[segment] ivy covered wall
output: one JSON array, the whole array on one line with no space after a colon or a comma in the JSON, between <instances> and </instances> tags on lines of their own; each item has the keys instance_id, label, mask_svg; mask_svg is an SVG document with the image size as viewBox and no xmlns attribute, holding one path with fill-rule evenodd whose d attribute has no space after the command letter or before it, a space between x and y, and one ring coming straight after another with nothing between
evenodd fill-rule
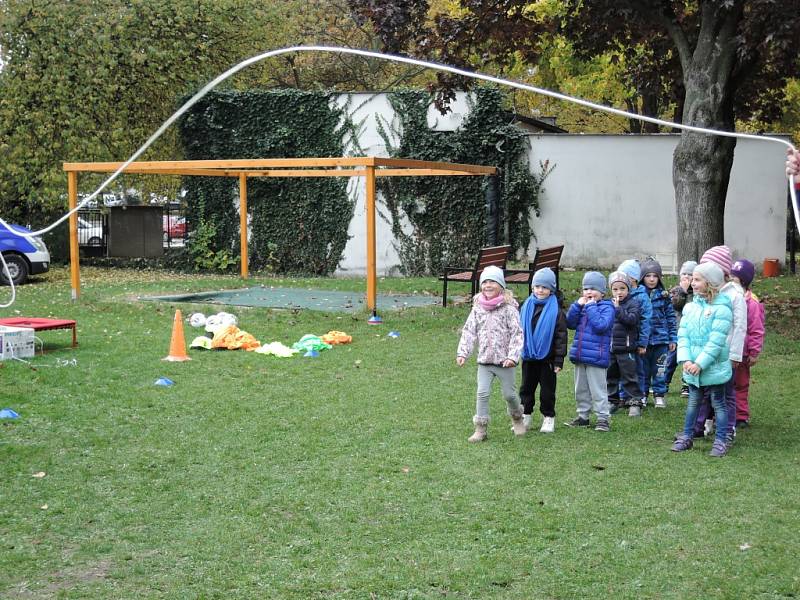
<instances>
[{"instance_id":1,"label":"ivy covered wall","mask_svg":"<svg viewBox=\"0 0 800 600\"><path fill-rule=\"evenodd\" d=\"M344 111L332 105L331 94L293 90L239 92L233 91L210 92L181 119L180 132L187 160L325 157L344 156L344 138L347 121ZM324 178L248 178L248 208L251 217L249 251L251 269L286 273L331 274L339 264L347 239L348 226L353 215L354 201L347 195L345 178L328 177ZM211 256L239 256L238 178L188 177L182 182L187 194L189 230L201 233L195 242L195 256L202 256L201 250ZM212 266L226 268L236 262L209 260ZM199 243L206 244L208 248L196 248Z\"/></svg>"},{"instance_id":2,"label":"ivy covered wall","mask_svg":"<svg viewBox=\"0 0 800 600\"><path fill-rule=\"evenodd\" d=\"M395 126L384 124L382 136L391 156L424 160L477 164L500 167L500 200L502 217L500 241L510 244L514 253L527 251L533 234L529 219L532 214L539 214L538 195L548 171L546 165L536 177L529 172L527 133L510 123L508 114L503 108L503 94L495 88L478 88L473 92L470 110L463 124L455 131L435 131L428 126L427 117L430 95L421 91L393 92L389 96L397 118ZM413 177L379 178L378 187L388 212L401 263L401 270L406 274L440 274L444 265L472 265L480 247L486 245L485 177Z\"/></svg>"}]
</instances>

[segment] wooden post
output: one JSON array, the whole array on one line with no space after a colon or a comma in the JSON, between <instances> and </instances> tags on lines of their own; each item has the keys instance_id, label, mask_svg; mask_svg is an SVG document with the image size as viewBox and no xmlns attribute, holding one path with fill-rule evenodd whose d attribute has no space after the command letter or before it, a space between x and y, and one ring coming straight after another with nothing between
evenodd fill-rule
<instances>
[{"instance_id":1,"label":"wooden post","mask_svg":"<svg viewBox=\"0 0 800 600\"><path fill-rule=\"evenodd\" d=\"M80 294L79 253L77 226L77 213L72 212L69 217L69 237L70 259L71 281L71 300L76 301ZM68 206L70 211L74 210L77 205L77 196L78 192L77 179L77 172L73 171L68 171Z\"/></svg>"},{"instance_id":2,"label":"wooden post","mask_svg":"<svg viewBox=\"0 0 800 600\"><path fill-rule=\"evenodd\" d=\"M376 261L376 187L375 166L367 166L365 175L366 191L367 259L367 309L375 315L376 306L377 286Z\"/></svg>"},{"instance_id":3,"label":"wooden post","mask_svg":"<svg viewBox=\"0 0 800 600\"><path fill-rule=\"evenodd\" d=\"M240 247L241 269L241 276L244 280L248 278L248 271L247 220L247 177L245 173L240 173L239 178L240 212Z\"/></svg>"}]
</instances>

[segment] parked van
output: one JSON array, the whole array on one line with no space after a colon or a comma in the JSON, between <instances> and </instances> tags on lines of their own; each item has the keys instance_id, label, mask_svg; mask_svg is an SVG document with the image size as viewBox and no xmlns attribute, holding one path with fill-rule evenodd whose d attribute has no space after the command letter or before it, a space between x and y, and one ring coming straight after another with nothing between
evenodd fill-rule
<instances>
[{"instance_id":1,"label":"parked van","mask_svg":"<svg viewBox=\"0 0 800 600\"><path fill-rule=\"evenodd\" d=\"M50 256L46 246L41 238L32 236L30 229L17 225L9 225L12 229L22 235L17 235L7 230L4 226L0 225L0 249L14 284L19 285L25 282L29 275L41 274L49 270L50 262ZM0 283L8 285L8 275L0 262Z\"/></svg>"}]
</instances>

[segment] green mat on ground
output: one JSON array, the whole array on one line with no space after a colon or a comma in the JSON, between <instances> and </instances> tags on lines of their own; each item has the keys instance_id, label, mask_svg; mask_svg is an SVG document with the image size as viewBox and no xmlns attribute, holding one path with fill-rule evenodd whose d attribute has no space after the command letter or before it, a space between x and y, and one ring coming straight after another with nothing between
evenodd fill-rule
<instances>
[{"instance_id":1,"label":"green mat on ground","mask_svg":"<svg viewBox=\"0 0 800 600\"><path fill-rule=\"evenodd\" d=\"M215 304L290 309L305 309L335 312L354 312L362 310L366 307L366 295L362 292L352 292L299 288L253 287L233 290L162 296L143 296L141 300ZM419 294L377 294L377 311L382 311L441 304L441 298L433 295Z\"/></svg>"}]
</instances>

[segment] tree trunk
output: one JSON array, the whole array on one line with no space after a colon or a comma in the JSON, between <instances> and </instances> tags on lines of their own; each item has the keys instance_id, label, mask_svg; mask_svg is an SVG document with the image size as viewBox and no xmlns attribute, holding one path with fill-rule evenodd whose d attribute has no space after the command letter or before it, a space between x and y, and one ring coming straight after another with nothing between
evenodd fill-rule
<instances>
[{"instance_id":1,"label":"tree trunk","mask_svg":"<svg viewBox=\"0 0 800 600\"><path fill-rule=\"evenodd\" d=\"M724 210L736 140L732 138L683 131L673 159L673 181L677 214L678 260L679 264L687 260L698 260L707 248L724 243ZM715 3L704 3L703 26L690 61L682 62L685 94L682 123L689 125L730 131L734 130L731 75L735 61L734 37L738 18L737 12L711 7Z\"/></svg>"}]
</instances>

